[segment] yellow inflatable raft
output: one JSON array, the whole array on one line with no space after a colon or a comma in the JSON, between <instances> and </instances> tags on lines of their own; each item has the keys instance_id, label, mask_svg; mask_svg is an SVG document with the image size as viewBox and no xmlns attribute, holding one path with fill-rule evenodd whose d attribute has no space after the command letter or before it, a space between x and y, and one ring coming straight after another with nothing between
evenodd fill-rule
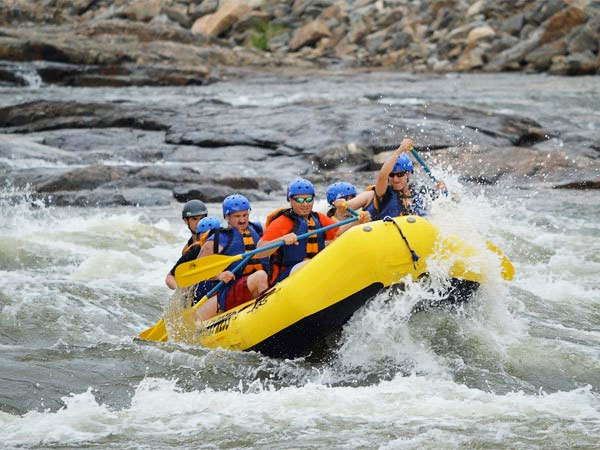
<instances>
[{"instance_id":1,"label":"yellow inflatable raft","mask_svg":"<svg viewBox=\"0 0 600 450\"><path fill-rule=\"evenodd\" d=\"M425 219L417 216L404 216L388 221L378 221L353 227L329 245L301 269L269 290L258 298L203 322L194 322L192 314L165 316L170 339L211 348L220 347L235 350L256 350L268 356L291 358L307 354L327 336L339 330L358 308L384 288L398 282L409 274L416 279L427 273L427 260L432 257L441 261L440 266L448 265L448 277L475 289L484 278L477 264L477 251L459 239L441 238L438 229ZM511 262L489 243L488 248L501 256L502 277L511 280L514 272Z\"/></svg>"}]
</instances>

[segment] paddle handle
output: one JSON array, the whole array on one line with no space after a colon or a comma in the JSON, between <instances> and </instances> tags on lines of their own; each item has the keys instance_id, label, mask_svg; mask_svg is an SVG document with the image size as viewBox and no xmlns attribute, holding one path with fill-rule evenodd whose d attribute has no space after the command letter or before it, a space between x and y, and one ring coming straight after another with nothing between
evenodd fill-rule
<instances>
[{"instance_id":1,"label":"paddle handle","mask_svg":"<svg viewBox=\"0 0 600 450\"><path fill-rule=\"evenodd\" d=\"M411 152L417 161L423 168L425 171L430 177L434 183L437 183L437 179L433 174L429 167L416 150L416 149L412 148ZM447 197L448 193L447 189L443 189L443 194Z\"/></svg>"}]
</instances>

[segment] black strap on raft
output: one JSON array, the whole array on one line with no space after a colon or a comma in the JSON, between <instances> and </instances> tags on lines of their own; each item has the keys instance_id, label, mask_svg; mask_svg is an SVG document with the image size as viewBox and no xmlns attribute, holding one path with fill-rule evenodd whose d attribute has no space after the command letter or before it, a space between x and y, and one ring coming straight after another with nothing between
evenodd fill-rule
<instances>
[{"instance_id":1,"label":"black strap on raft","mask_svg":"<svg viewBox=\"0 0 600 450\"><path fill-rule=\"evenodd\" d=\"M419 257L416 253L411 247L407 239L398 225L390 216L387 216L383 218L384 223L385 222L389 222L393 223L410 252L412 257L413 265L413 266L416 271L416 263L419 259Z\"/></svg>"}]
</instances>

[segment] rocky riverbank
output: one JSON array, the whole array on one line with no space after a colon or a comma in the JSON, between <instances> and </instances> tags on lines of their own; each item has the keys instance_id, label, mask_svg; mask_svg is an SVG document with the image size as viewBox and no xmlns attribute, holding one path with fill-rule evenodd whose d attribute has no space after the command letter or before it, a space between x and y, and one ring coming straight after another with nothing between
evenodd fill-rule
<instances>
[{"instance_id":1,"label":"rocky riverbank","mask_svg":"<svg viewBox=\"0 0 600 450\"><path fill-rule=\"evenodd\" d=\"M598 74L600 69L600 2L588 0L518 0L507 2L492 0L446 0L440 1L386 0L174 0L7 0L0 5L0 83L7 85L30 84L33 73L43 83L76 86L175 85L204 84L222 78L229 68L242 66L266 68L289 67L311 69L374 67L416 72L527 71L567 75Z\"/></svg>"},{"instance_id":2,"label":"rocky riverbank","mask_svg":"<svg viewBox=\"0 0 600 450\"><path fill-rule=\"evenodd\" d=\"M507 94L495 90L496 74L509 71L572 75L599 73L600 1L517 0L513 2L462 0L423 1L401 0L139 0L7 0L0 5L0 165L10 189L25 190L55 205L165 204L195 197L218 202L233 189L242 191L252 199L280 197L286 180L299 175L310 176L323 189L326 183L342 178L364 185L367 171L378 169L388 152L405 136L414 137L419 147L441 164L462 167L462 180L490 184L512 180L519 186L533 182L552 187L598 188L599 121L574 109L564 113L562 104L550 104L557 114L547 118L542 106L523 112L521 106L538 103L541 97L515 85L521 95L507 111L500 97ZM438 101L434 91L443 91L464 72L490 74L480 95L472 95L470 84L457 84L458 94ZM579 94L588 111L596 111L593 88L589 94ZM480 101L489 95L497 105L488 107ZM551 86L539 95L553 95Z\"/></svg>"},{"instance_id":3,"label":"rocky riverbank","mask_svg":"<svg viewBox=\"0 0 600 450\"><path fill-rule=\"evenodd\" d=\"M361 188L374 181L378 167L405 135L413 138L422 153L434 167L453 167L462 182L544 188L559 187L583 189L600 187L599 124L580 103L567 97L576 95L585 100L586 90L554 99L550 94L570 78L550 80L541 77L484 75L453 78L390 73L357 74L285 76L246 74L244 79L216 83L206 87L172 88L71 88L4 90L0 115L0 168L12 190L31 192L34 197L59 206L114 205L163 205L192 198L218 202L235 190L243 193L253 200L283 199L285 183L296 176L306 176L316 182L322 194L327 184L342 179L356 183ZM482 88L490 105L514 103L519 109L545 118L543 123L524 114L501 112L497 106L486 109L464 105L480 102ZM548 88L547 105L560 104L561 110L537 102ZM593 89L593 79L579 80ZM542 89L532 95L527 85Z\"/></svg>"}]
</instances>

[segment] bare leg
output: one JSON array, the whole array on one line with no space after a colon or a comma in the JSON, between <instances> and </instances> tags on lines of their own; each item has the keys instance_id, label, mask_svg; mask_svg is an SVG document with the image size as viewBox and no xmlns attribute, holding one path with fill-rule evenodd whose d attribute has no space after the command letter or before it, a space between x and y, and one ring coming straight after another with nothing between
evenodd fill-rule
<instances>
[{"instance_id":1,"label":"bare leg","mask_svg":"<svg viewBox=\"0 0 600 450\"><path fill-rule=\"evenodd\" d=\"M217 313L217 297L218 296L214 295L203 304L196 309L195 314L195 319L204 321L216 315Z\"/></svg>"},{"instance_id":2,"label":"bare leg","mask_svg":"<svg viewBox=\"0 0 600 450\"><path fill-rule=\"evenodd\" d=\"M247 282L247 286L249 291L251 292L253 297L257 297L257 296L268 288L268 278L266 273L264 270L260 270L255 272L248 277Z\"/></svg>"},{"instance_id":3,"label":"bare leg","mask_svg":"<svg viewBox=\"0 0 600 450\"><path fill-rule=\"evenodd\" d=\"M305 260L301 262L294 265L290 272L290 276L292 274L301 268L307 263L311 260Z\"/></svg>"}]
</instances>

